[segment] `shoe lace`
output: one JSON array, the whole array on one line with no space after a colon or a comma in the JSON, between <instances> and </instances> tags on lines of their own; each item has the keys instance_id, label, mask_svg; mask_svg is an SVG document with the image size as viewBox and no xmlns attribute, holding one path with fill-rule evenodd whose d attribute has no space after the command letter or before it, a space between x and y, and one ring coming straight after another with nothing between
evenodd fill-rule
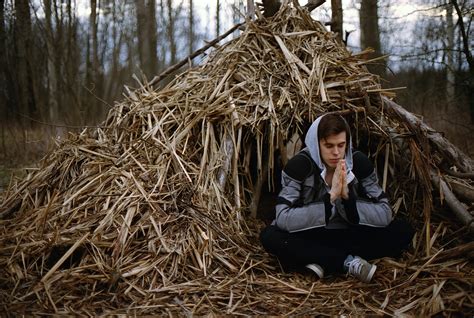
<instances>
[{"instance_id":1,"label":"shoe lace","mask_svg":"<svg viewBox=\"0 0 474 318\"><path fill-rule=\"evenodd\" d=\"M362 260L358 258L354 258L351 262L348 263L348 272L351 274L356 275L360 275L361 269L362 271L363 264Z\"/></svg>"}]
</instances>

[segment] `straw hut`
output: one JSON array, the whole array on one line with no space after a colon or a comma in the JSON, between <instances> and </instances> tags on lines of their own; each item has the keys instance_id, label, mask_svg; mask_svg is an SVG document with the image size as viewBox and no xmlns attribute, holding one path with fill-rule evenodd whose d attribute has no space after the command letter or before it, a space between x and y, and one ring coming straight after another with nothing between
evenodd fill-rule
<instances>
[{"instance_id":1,"label":"straw hut","mask_svg":"<svg viewBox=\"0 0 474 318\"><path fill-rule=\"evenodd\" d=\"M245 22L241 36L216 48L204 63L184 72L163 88L157 90L148 82L129 92L123 100L116 104L100 127L72 134L39 163L39 168L23 180L14 181L4 194L0 210L0 299L2 311L8 314L83 314L87 315L130 314L202 315L211 314L253 315L378 314L397 315L474 314L472 287L474 271L471 261L474 248L470 238L472 199L460 198L454 184L472 194L472 161L439 135L392 101L393 91L381 88L376 76L367 72L364 60L349 51L302 7L292 4L282 7L274 17ZM397 216L409 218L418 230L411 249L400 260L385 258L377 261L379 270L371 284L364 284L351 278L331 277L319 280L304 275L283 273L275 260L265 253L258 242L258 233L265 223L258 205L278 187L275 175L291 154L290 140L304 134L305 127L319 115L329 111L341 112L354 128L354 143L374 160ZM439 194L454 207L449 209L440 205Z\"/></svg>"}]
</instances>

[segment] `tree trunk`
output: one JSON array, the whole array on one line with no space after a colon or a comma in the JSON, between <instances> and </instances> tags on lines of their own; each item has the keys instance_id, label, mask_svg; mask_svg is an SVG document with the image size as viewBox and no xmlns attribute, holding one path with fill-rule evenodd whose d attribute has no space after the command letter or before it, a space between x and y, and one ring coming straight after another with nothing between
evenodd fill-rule
<instances>
[{"instance_id":1,"label":"tree trunk","mask_svg":"<svg viewBox=\"0 0 474 318\"><path fill-rule=\"evenodd\" d=\"M97 85L98 74L99 68L98 45L98 29L97 24L98 26L97 11L97 0L91 0L91 9L90 24L92 35L92 57L93 79L94 81Z\"/></svg>"},{"instance_id":2,"label":"tree trunk","mask_svg":"<svg viewBox=\"0 0 474 318\"><path fill-rule=\"evenodd\" d=\"M137 0L135 1L137 16L137 27L138 49L141 70L148 80L157 73L157 53L156 48L157 44L156 21L156 4L155 0Z\"/></svg>"},{"instance_id":3,"label":"tree trunk","mask_svg":"<svg viewBox=\"0 0 474 318\"><path fill-rule=\"evenodd\" d=\"M64 119L59 123L65 123L68 118L72 124L76 125L85 122L80 108L81 102L79 93L81 90L83 84L80 73L82 62L82 49L80 44L78 41L78 21L75 12L76 8L74 0L67 0L67 13L68 17L67 32L66 51L67 61L65 67L65 77L67 88L65 92L65 101L63 98L63 105L69 105L66 113L69 117L65 116L64 108L59 108L59 116ZM61 129L63 134L67 132L63 126ZM103 92L100 93L101 97L104 97Z\"/></svg>"},{"instance_id":4,"label":"tree trunk","mask_svg":"<svg viewBox=\"0 0 474 318\"><path fill-rule=\"evenodd\" d=\"M192 54L194 50L195 35L194 34L194 14L193 9L194 11L193 4L193 0L189 0L189 14L188 19L189 17L188 28L188 41L189 39L188 46L188 55Z\"/></svg>"},{"instance_id":5,"label":"tree trunk","mask_svg":"<svg viewBox=\"0 0 474 318\"><path fill-rule=\"evenodd\" d=\"M446 76L447 76L446 81L446 101L447 99L446 107L450 105L455 95L455 78L454 53L454 37L453 14L453 7L449 0L448 0L446 4L447 11L446 16L447 28L446 26L447 38L447 46L445 51L447 55Z\"/></svg>"},{"instance_id":6,"label":"tree trunk","mask_svg":"<svg viewBox=\"0 0 474 318\"><path fill-rule=\"evenodd\" d=\"M148 67L149 67L148 63L149 59L148 55L150 51L149 46L148 36L146 33L146 14L147 16L145 5L145 0L135 0L136 11L137 31L138 44L137 47L138 51L138 55L140 63L140 68L147 78L148 76Z\"/></svg>"},{"instance_id":7,"label":"tree trunk","mask_svg":"<svg viewBox=\"0 0 474 318\"><path fill-rule=\"evenodd\" d=\"M342 42L343 38L342 34L343 32L343 16L342 1L340 0L331 0L331 10L332 14L331 23L331 31L337 34L337 36Z\"/></svg>"},{"instance_id":8,"label":"tree trunk","mask_svg":"<svg viewBox=\"0 0 474 318\"><path fill-rule=\"evenodd\" d=\"M0 57L0 87L7 88L8 83L7 78L7 63L8 59L7 56L7 49L5 29L5 15L4 17L5 0L0 0L0 47L5 48ZM5 125L4 123L8 122L6 117L8 116L7 109L7 103L8 95L7 90L2 89L0 92L0 124L2 127L2 145L4 146L3 130ZM3 147L5 153L5 147Z\"/></svg>"},{"instance_id":9,"label":"tree trunk","mask_svg":"<svg viewBox=\"0 0 474 318\"><path fill-rule=\"evenodd\" d=\"M218 37L220 34L220 0L217 0L216 7L216 21L215 19L216 25L216 35L214 36Z\"/></svg>"},{"instance_id":10,"label":"tree trunk","mask_svg":"<svg viewBox=\"0 0 474 318\"><path fill-rule=\"evenodd\" d=\"M463 45L462 47L462 51L465 56L466 60L468 64L469 68L468 74L466 82L468 93L468 97L470 108L471 121L474 122L474 59L472 53L472 46L470 46L469 31L470 27L470 23L468 24L467 31L463 17L462 12L457 0L450 0L457 14L459 23L459 30Z\"/></svg>"},{"instance_id":11,"label":"tree trunk","mask_svg":"<svg viewBox=\"0 0 474 318\"><path fill-rule=\"evenodd\" d=\"M232 20L234 25L238 24L241 19L241 13L239 12L243 12L244 9L243 0L234 0L232 10ZM237 29L233 34L233 38L234 38L238 37L239 33L239 32Z\"/></svg>"},{"instance_id":12,"label":"tree trunk","mask_svg":"<svg viewBox=\"0 0 474 318\"><path fill-rule=\"evenodd\" d=\"M23 124L24 128L30 126L31 122L30 118L35 116L36 110L34 87L32 69L32 56L31 52L32 48L32 40L31 35L32 31L31 24L31 19L28 1L15 1L15 7L16 17L14 27L14 33L16 53L16 67L17 75L16 84L17 88L16 92L18 105L17 106L18 112L20 115L20 120Z\"/></svg>"},{"instance_id":13,"label":"tree trunk","mask_svg":"<svg viewBox=\"0 0 474 318\"><path fill-rule=\"evenodd\" d=\"M119 61L120 55L122 48L124 36L124 32L119 32L119 17L123 17L123 10L117 10L117 6L112 6L112 19L114 22L112 25L112 30L113 48L111 65L111 69L108 75L105 79L104 98L107 101L116 99L118 83L121 81L120 67L121 68Z\"/></svg>"},{"instance_id":14,"label":"tree trunk","mask_svg":"<svg viewBox=\"0 0 474 318\"><path fill-rule=\"evenodd\" d=\"M175 64L177 59L176 52L177 51L176 47L176 43L174 35L174 23L175 23L173 15L173 6L172 8L173 1L171 0L167 0L168 19L167 23L167 34L169 43L170 53L170 63L171 65Z\"/></svg>"},{"instance_id":15,"label":"tree trunk","mask_svg":"<svg viewBox=\"0 0 474 318\"><path fill-rule=\"evenodd\" d=\"M147 8L148 17L147 22L148 36L149 46L148 44L149 54L148 52L149 60L149 68L147 71L149 75L149 78L151 78L157 74L158 70L157 42L157 32L156 9L156 0L148 0L146 8Z\"/></svg>"},{"instance_id":16,"label":"tree trunk","mask_svg":"<svg viewBox=\"0 0 474 318\"><path fill-rule=\"evenodd\" d=\"M87 75L88 81L86 85L92 92L92 94L97 94L98 90L100 92L99 73L98 40L97 15L97 0L91 0L90 3L89 30L89 54L90 52ZM87 111L86 120L97 119L98 117L98 112L99 104L95 96L91 96L91 97L87 99L86 113Z\"/></svg>"},{"instance_id":17,"label":"tree trunk","mask_svg":"<svg viewBox=\"0 0 474 318\"><path fill-rule=\"evenodd\" d=\"M56 55L55 50L55 42L53 29L52 24L52 5L51 0L44 0L45 16L46 45L48 54L47 61L47 94L48 116L49 122L54 123L58 123L58 113L59 113L57 96L58 92L58 83L56 75L55 58Z\"/></svg>"},{"instance_id":18,"label":"tree trunk","mask_svg":"<svg viewBox=\"0 0 474 318\"><path fill-rule=\"evenodd\" d=\"M254 0L247 0L247 15L252 21L255 17L255 9ZM219 34L218 32L217 37Z\"/></svg>"},{"instance_id":19,"label":"tree trunk","mask_svg":"<svg viewBox=\"0 0 474 318\"><path fill-rule=\"evenodd\" d=\"M160 73L167 64L166 63L166 50L167 46L166 43L168 39L167 30L166 11L165 4L164 0L160 0L159 6L160 10L159 15L162 28L164 30L166 26L166 32L160 32L159 37L159 50L160 56L159 63L159 67Z\"/></svg>"},{"instance_id":20,"label":"tree trunk","mask_svg":"<svg viewBox=\"0 0 474 318\"><path fill-rule=\"evenodd\" d=\"M379 57L383 54L381 52L380 35L378 23L377 0L361 0L361 7L359 12L360 26L360 32L361 34L360 39L361 49L365 49L370 47L375 50L369 57L369 59ZM372 65L368 65L368 69L373 73L384 77L385 73L386 63L380 60L376 64Z\"/></svg>"}]
</instances>

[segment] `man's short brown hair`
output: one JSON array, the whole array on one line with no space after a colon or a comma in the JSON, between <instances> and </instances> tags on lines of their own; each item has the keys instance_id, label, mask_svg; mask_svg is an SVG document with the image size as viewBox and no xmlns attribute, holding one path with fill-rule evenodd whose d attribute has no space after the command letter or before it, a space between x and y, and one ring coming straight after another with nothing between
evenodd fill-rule
<instances>
[{"instance_id":1,"label":"man's short brown hair","mask_svg":"<svg viewBox=\"0 0 474 318\"><path fill-rule=\"evenodd\" d=\"M344 118L340 115L334 114L327 114L322 117L320 122L318 126L318 142L323 139L325 139L330 136L338 134L342 132L346 132L346 141L347 147L349 147L350 135L350 129L348 124Z\"/></svg>"}]
</instances>

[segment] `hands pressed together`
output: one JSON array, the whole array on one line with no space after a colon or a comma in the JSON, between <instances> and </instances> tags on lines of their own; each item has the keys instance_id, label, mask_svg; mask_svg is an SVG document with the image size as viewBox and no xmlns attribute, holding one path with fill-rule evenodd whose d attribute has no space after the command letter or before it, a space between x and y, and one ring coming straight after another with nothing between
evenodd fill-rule
<instances>
[{"instance_id":1,"label":"hands pressed together","mask_svg":"<svg viewBox=\"0 0 474 318\"><path fill-rule=\"evenodd\" d=\"M346 164L344 159L341 159L338 163L333 176L331 188L330 193L330 200L332 204L336 199L340 198L348 200L349 194L347 182L347 177Z\"/></svg>"}]
</instances>

